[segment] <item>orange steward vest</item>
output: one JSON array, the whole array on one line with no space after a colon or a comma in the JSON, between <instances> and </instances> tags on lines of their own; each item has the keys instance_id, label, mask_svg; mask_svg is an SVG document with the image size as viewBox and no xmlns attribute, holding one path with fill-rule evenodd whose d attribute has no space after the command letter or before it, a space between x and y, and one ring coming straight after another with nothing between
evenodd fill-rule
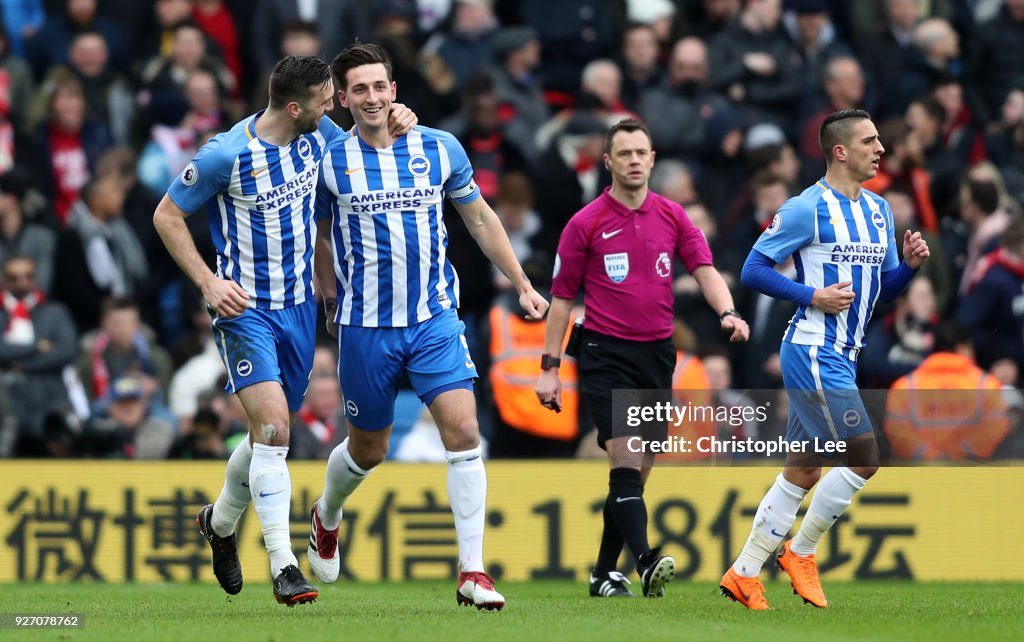
<instances>
[{"instance_id":1,"label":"orange steward vest","mask_svg":"<svg viewBox=\"0 0 1024 642\"><path fill-rule=\"evenodd\" d=\"M672 381L673 393L673 403L679 407L687 406L696 407L708 406L712 398L712 393L706 371L700 358L687 352L677 351L675 368ZM713 413L708 413L705 418L695 421L686 421L680 425L669 424L668 433L669 437L678 437L690 440L689 444L695 444L698 437L715 437L717 425L713 418ZM658 461L692 461L710 458L710 453L701 453L695 449L689 453L662 453L657 456Z\"/></svg>"},{"instance_id":2,"label":"orange steward vest","mask_svg":"<svg viewBox=\"0 0 1024 642\"><path fill-rule=\"evenodd\" d=\"M953 353L943 352L930 355L916 370L894 382L887 399L884 428L894 457L906 460L922 460L990 458L1009 431L1009 421L1001 392L1001 384L996 378L980 369L969 358Z\"/></svg>"},{"instance_id":3,"label":"orange steward vest","mask_svg":"<svg viewBox=\"0 0 1024 642\"><path fill-rule=\"evenodd\" d=\"M495 403L502 421L520 431L546 439L569 441L577 437L579 405L578 374L575 360L563 358L559 370L562 386L562 412L555 413L541 405L535 393L535 385L541 373L540 364L545 342L545 322L528 322L502 305L495 305L490 312L491 339L490 346L491 364L489 374Z\"/></svg>"}]
</instances>

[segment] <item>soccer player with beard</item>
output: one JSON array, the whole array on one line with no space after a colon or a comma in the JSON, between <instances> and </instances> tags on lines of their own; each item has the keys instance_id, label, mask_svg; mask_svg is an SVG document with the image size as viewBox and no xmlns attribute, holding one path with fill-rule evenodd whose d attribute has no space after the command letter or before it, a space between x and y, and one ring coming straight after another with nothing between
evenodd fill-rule
<instances>
[{"instance_id":1,"label":"soccer player with beard","mask_svg":"<svg viewBox=\"0 0 1024 642\"><path fill-rule=\"evenodd\" d=\"M234 595L243 588L234 527L251 498L257 511L269 556L275 599L288 606L316 600L318 592L301 574L291 547L289 520L291 483L286 463L290 427L301 406L312 365L317 310L312 287L315 193L324 147L348 135L324 115L333 108L334 88L327 63L316 57L292 56L282 59L271 73L269 107L210 140L173 182L155 211L154 224L171 256L202 293L212 313L214 337L228 372L227 390L238 395L248 415L250 438L241 443L229 459L224 487L215 504L203 506L197 518L200 530L212 547L214 572L224 591ZM217 251L215 274L199 254L183 219L207 206L212 237ZM404 132L415 123L415 115L398 105L391 124Z\"/></svg>"}]
</instances>

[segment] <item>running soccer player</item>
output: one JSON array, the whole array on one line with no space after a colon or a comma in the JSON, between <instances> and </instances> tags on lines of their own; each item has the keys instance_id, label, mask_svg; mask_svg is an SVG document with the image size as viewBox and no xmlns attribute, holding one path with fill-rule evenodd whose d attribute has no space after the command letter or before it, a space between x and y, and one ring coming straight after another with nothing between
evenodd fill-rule
<instances>
[{"instance_id":1,"label":"running soccer player","mask_svg":"<svg viewBox=\"0 0 1024 642\"><path fill-rule=\"evenodd\" d=\"M397 92L385 50L373 44L358 44L340 53L332 62L340 103L351 111L356 124L352 138L330 144L325 152L317 216L331 219L319 227L316 254L317 279L324 296L332 334L339 336L340 376L349 428L348 437L329 455L324 492L311 511L312 530L308 554L311 568L322 581L335 582L339 573L338 534L344 502L387 455L398 382L405 374L437 423L447 459L447 484L458 540L460 574L456 596L459 604L500 610L506 602L484 570L482 555L487 481L480 447L473 382L477 376L457 314L459 280L446 255L448 236L442 218L444 197L451 199L482 250L515 285L522 308L535 320L543 317L548 303L534 290L516 258L502 226L473 181L473 170L461 145L449 133L419 126L397 139L387 130L385 116Z\"/></svg>"},{"instance_id":2,"label":"running soccer player","mask_svg":"<svg viewBox=\"0 0 1024 642\"><path fill-rule=\"evenodd\" d=\"M315 192L323 150L331 142L348 136L324 115L332 108L334 88L327 63L316 57L286 57L279 62L270 76L270 106L212 139L173 182L154 213L154 224L171 256L202 293L212 313L214 337L228 372L227 390L238 395L249 420L250 439L243 441L230 456L224 487L215 504L202 507L196 520L212 548L214 574L227 594L236 594L243 588L234 527L251 498L258 514L269 556L275 599L289 606L316 600L318 592L301 574L291 547L289 520L291 484L286 462L290 426L301 405L313 362L316 310L312 286L313 270ZM200 256L183 219L209 203L210 230L217 250L217 272L213 273ZM403 107L400 128L408 129L416 118Z\"/></svg>"},{"instance_id":3,"label":"running soccer player","mask_svg":"<svg viewBox=\"0 0 1024 642\"><path fill-rule=\"evenodd\" d=\"M876 175L880 157L885 151L869 114L861 110L845 110L830 114L820 127L819 142L828 164L825 176L782 207L755 244L746 261L741 275L742 283L768 295L800 304L784 336L780 353L783 380L790 399L786 440L805 442L845 442L846 460L821 478L821 457L788 453L785 467L756 510L751 532L736 561L719 582L722 594L756 611L770 608L758 576L765 561L774 553L792 525L804 496L819 483L796 536L785 543L777 563L789 574L794 591L808 603L824 609L828 604L819 580L815 554L820 539L849 506L853 496L878 469L878 446L855 381L857 356L864 347L864 332L877 300L894 301L929 256L929 248L920 233L907 231L903 239L903 262L898 259L892 211L885 199L861 187L863 182ZM797 266L795 282L772 269L793 255Z\"/></svg>"}]
</instances>

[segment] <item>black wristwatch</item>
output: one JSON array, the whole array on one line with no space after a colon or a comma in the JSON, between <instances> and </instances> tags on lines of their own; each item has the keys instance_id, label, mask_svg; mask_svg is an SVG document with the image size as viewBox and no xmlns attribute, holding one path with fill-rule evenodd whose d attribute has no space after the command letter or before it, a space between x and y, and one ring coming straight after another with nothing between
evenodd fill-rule
<instances>
[{"instance_id":1,"label":"black wristwatch","mask_svg":"<svg viewBox=\"0 0 1024 642\"><path fill-rule=\"evenodd\" d=\"M723 321L726 317L731 316L736 318L742 321L743 318L737 310L733 308L731 308L724 311L719 317L720 322Z\"/></svg>"},{"instance_id":2,"label":"black wristwatch","mask_svg":"<svg viewBox=\"0 0 1024 642\"><path fill-rule=\"evenodd\" d=\"M548 354L543 354L541 360L541 367L542 371L546 371L551 369L560 367L560 358L552 356Z\"/></svg>"}]
</instances>

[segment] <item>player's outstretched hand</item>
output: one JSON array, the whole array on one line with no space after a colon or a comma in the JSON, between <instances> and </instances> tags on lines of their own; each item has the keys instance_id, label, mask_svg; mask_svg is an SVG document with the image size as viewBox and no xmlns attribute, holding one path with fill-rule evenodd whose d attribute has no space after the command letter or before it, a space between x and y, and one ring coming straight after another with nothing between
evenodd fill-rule
<instances>
[{"instance_id":1,"label":"player's outstretched hand","mask_svg":"<svg viewBox=\"0 0 1024 642\"><path fill-rule=\"evenodd\" d=\"M238 316L249 308L249 297L245 290L236 282L229 279L213 278L204 285L201 290L204 299L213 311L220 317L227 318Z\"/></svg>"},{"instance_id":2,"label":"player's outstretched hand","mask_svg":"<svg viewBox=\"0 0 1024 642\"><path fill-rule=\"evenodd\" d=\"M921 267L931 254L926 241L919 232L912 232L908 230L904 234L903 249L904 262L910 267L916 270Z\"/></svg>"},{"instance_id":3,"label":"player's outstretched hand","mask_svg":"<svg viewBox=\"0 0 1024 642\"><path fill-rule=\"evenodd\" d=\"M852 304L855 298L855 293L850 290L846 290L853 284L849 280L823 288L816 289L812 298L812 305L817 308L829 314L837 314L849 308Z\"/></svg>"},{"instance_id":4,"label":"player's outstretched hand","mask_svg":"<svg viewBox=\"0 0 1024 642\"><path fill-rule=\"evenodd\" d=\"M561 384L557 369L553 368L542 372L535 387L535 391L541 405L557 413L561 412L562 406Z\"/></svg>"},{"instance_id":5,"label":"player's outstretched hand","mask_svg":"<svg viewBox=\"0 0 1024 642\"><path fill-rule=\"evenodd\" d=\"M549 306L549 302L535 290L532 287L520 294L519 301L521 307L527 313L525 318L532 320L539 320L543 319Z\"/></svg>"},{"instance_id":6,"label":"player's outstretched hand","mask_svg":"<svg viewBox=\"0 0 1024 642\"><path fill-rule=\"evenodd\" d=\"M407 133L418 123L418 119L415 113L403 104L399 103L392 103L389 115L389 129L392 136L399 136Z\"/></svg>"},{"instance_id":7,"label":"player's outstretched hand","mask_svg":"<svg viewBox=\"0 0 1024 642\"><path fill-rule=\"evenodd\" d=\"M724 317L721 322L722 329L730 332L730 342L746 342L749 337L749 327L745 320L729 315Z\"/></svg>"}]
</instances>

